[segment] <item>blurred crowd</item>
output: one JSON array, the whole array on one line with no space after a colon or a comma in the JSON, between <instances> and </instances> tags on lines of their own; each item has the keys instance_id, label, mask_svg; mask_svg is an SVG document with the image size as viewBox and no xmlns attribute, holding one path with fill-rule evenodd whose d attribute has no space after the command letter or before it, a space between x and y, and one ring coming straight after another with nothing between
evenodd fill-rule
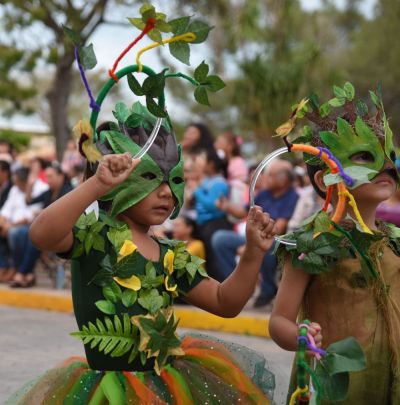
<instances>
[{"instance_id":1,"label":"blurred crowd","mask_svg":"<svg viewBox=\"0 0 400 405\"><path fill-rule=\"evenodd\" d=\"M61 163L55 160L49 160L39 157L27 158L18 154L11 144L4 140L0 140L0 282L7 283L14 288L20 287L25 288L35 285L36 280L35 273L35 267L39 259L46 260L46 252L40 252L33 246L28 236L29 226L40 211L65 194L81 182L85 163L75 145L74 140L69 142Z\"/></svg>"},{"instance_id":2,"label":"blurred crowd","mask_svg":"<svg viewBox=\"0 0 400 405\"><path fill-rule=\"evenodd\" d=\"M249 193L250 181L259 162L242 157L242 139L231 132L224 132L214 137L209 128L202 123L192 123L185 129L181 143L184 156L185 190L185 203L178 218L153 229L155 236L165 236L186 241L189 252L206 260L206 269L211 276L221 281L230 276L241 254L246 238L246 218L249 207ZM0 140L0 282L7 283L12 287L32 287L35 283L35 267L39 259L45 263L48 254L37 250L30 242L28 232L30 224L40 211L78 185L82 180L86 163L80 154L74 141L69 142L61 162L35 157L28 159L21 158L7 141ZM255 186L255 202L275 220L278 236L293 231L309 216L321 209L323 202L313 190L303 161L274 160L259 177ZM278 281L277 261L273 253L275 245L266 254L261 268L258 292L253 305L259 307L269 304L276 294ZM383 203L378 210L378 217L400 227L400 192L394 198Z\"/></svg>"},{"instance_id":3,"label":"blurred crowd","mask_svg":"<svg viewBox=\"0 0 400 405\"><path fill-rule=\"evenodd\" d=\"M229 277L235 267L242 252L246 238L245 230L246 218L249 207L249 193L250 181L259 162L244 158L241 153L242 139L231 132L224 132L214 137L209 128L200 123L192 123L186 128L181 142L185 164L185 203L179 218L155 229L155 233L187 241L189 251L206 259L206 269L211 276L221 281ZM324 202L315 192L310 182L306 165L300 160L274 160L259 177L255 187L255 195L254 202L270 215L276 222L278 236L297 229L304 220L322 208ZM269 304L276 295L279 276L277 272L277 260L273 253L275 246L265 255L261 269L258 292L253 304L256 308ZM382 204L378 211L378 217L394 224L400 226L400 192L393 199Z\"/></svg>"}]
</instances>

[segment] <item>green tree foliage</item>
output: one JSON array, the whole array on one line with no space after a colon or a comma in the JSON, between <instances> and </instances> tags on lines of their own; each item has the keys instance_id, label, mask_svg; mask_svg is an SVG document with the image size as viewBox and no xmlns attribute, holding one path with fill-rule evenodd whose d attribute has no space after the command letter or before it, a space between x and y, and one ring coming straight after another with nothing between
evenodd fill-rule
<instances>
[{"instance_id":1,"label":"green tree foliage","mask_svg":"<svg viewBox=\"0 0 400 405\"><path fill-rule=\"evenodd\" d=\"M346 52L346 64L348 75L352 77L352 80L362 93L368 95L368 89L380 83L382 84L384 104L387 115L390 120L390 124L395 133L400 132L400 121L399 117L400 101L400 90L399 86L400 78L400 48L397 42L400 32L399 18L400 12L400 3L396 0L377 0L372 18L366 20L361 24L360 28L354 35L351 43Z\"/></svg>"}]
</instances>

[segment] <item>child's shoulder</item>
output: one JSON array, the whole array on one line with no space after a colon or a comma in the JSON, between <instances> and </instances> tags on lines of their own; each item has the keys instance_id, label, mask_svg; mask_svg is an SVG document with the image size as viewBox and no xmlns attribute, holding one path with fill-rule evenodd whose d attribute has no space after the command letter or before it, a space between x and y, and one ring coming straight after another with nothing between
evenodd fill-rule
<instances>
[{"instance_id":1,"label":"child's shoulder","mask_svg":"<svg viewBox=\"0 0 400 405\"><path fill-rule=\"evenodd\" d=\"M358 223L350 218L347 218L339 224L333 223L326 212L320 211L308 219L303 222L302 226L281 238L293 243L287 245L282 243L277 246L276 250L279 261L281 265L288 256L290 256L293 267L302 269L308 273L313 274L317 274L327 272L336 267L341 260L348 258L354 258L359 257L370 264L371 245L377 242L385 241L389 239L390 246L397 246L397 251L392 247L396 254L400 256L400 229L390 224L380 224L378 232L370 234L363 232Z\"/></svg>"}]
</instances>

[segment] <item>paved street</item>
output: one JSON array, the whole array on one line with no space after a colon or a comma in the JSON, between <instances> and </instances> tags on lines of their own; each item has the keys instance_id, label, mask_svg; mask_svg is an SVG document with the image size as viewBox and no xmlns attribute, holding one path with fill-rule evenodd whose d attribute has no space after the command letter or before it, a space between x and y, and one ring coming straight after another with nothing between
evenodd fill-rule
<instances>
[{"instance_id":1,"label":"paved street","mask_svg":"<svg viewBox=\"0 0 400 405\"><path fill-rule=\"evenodd\" d=\"M74 316L60 313L0 306L0 346L1 350L0 373L0 404L4 403L5 399L25 382L71 355L84 355L83 346L79 341L69 336L69 332L76 330L76 325ZM276 404L283 404L290 371L292 355L276 346L271 340L260 338L212 332L205 333L242 344L263 354L276 376L277 389L275 395Z\"/></svg>"}]
</instances>

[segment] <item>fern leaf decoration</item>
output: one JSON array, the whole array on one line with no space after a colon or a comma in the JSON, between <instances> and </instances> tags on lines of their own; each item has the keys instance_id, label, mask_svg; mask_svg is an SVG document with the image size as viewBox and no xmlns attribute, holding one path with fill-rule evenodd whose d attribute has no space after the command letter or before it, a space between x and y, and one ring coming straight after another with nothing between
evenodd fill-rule
<instances>
[{"instance_id":1,"label":"fern leaf decoration","mask_svg":"<svg viewBox=\"0 0 400 405\"><path fill-rule=\"evenodd\" d=\"M90 322L86 325L84 325L80 331L71 333L71 335L82 340L84 344L90 344L91 349L96 348L101 352L112 357L120 357L131 351L128 361L129 363L133 361L138 352L138 346L137 329L131 322L128 314L124 312L122 321L116 314L112 321L109 317L105 317L103 323L100 319L96 319L96 324Z\"/></svg>"}]
</instances>

